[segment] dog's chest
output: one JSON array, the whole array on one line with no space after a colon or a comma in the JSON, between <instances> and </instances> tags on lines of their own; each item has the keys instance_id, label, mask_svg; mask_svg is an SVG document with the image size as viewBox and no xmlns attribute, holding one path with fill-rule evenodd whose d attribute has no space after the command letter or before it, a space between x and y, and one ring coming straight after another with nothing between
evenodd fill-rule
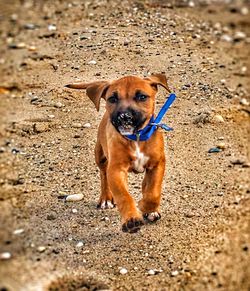
<instances>
[{"instance_id":1,"label":"dog's chest","mask_svg":"<svg viewBox=\"0 0 250 291\"><path fill-rule=\"evenodd\" d=\"M148 162L149 158L142 152L141 152L138 144L137 142L135 143L136 147L134 155L136 159L134 160L133 165L134 170L141 173L144 172L146 163Z\"/></svg>"}]
</instances>

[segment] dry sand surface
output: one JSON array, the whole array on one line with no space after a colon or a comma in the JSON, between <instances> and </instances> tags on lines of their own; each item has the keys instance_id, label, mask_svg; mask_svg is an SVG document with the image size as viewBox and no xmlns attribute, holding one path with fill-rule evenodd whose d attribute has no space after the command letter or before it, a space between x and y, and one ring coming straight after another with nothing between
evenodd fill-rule
<instances>
[{"instance_id":1,"label":"dry sand surface","mask_svg":"<svg viewBox=\"0 0 250 291\"><path fill-rule=\"evenodd\" d=\"M0 209L0 290L183 290L250 290L250 231L249 138L250 90L249 75L250 21L249 2L245 1L80 1L2 1L0 3ZM166 72L171 90L176 93L177 99L165 118L166 123L174 128L173 132L165 134L167 164L162 193L162 219L153 225L146 224L137 234L122 233L120 219L117 209L97 211L96 206L100 190L99 173L94 161L94 148L98 126L105 109L103 101L99 114L84 93L63 88L66 83L79 80L115 79L127 75L145 76L154 73ZM142 175L130 174L130 193L138 200L141 194ZM83 194L84 198L77 202L65 202L57 196L76 193ZM157 99L157 112L166 99L166 92L160 90Z\"/></svg>"}]
</instances>

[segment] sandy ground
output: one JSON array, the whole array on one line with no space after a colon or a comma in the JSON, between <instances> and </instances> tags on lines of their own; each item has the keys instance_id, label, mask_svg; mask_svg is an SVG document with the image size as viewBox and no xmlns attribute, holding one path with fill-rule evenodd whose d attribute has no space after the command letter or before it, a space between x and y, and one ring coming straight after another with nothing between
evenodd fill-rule
<instances>
[{"instance_id":1,"label":"sandy ground","mask_svg":"<svg viewBox=\"0 0 250 291\"><path fill-rule=\"evenodd\" d=\"M248 2L238 1L212 3L192 1L145 1L76 1L1 1L0 74L0 243L0 290L210 290L250 290L250 248L249 122L250 18ZM154 225L146 225L135 235L122 233L118 209L103 211L95 209L101 187L93 153L98 125L104 112L103 102L99 114L83 92L72 91L63 87L68 82L80 80L114 79L128 74L144 76L154 72L165 72L169 79L169 86L178 96L165 120L175 130L165 135L167 165L162 194L162 219ZM130 175L130 192L137 200L140 196L142 175ZM58 195L81 193L85 196L82 201L65 203ZM164 102L167 94L162 89L158 94L157 111ZM208 153L209 149L218 147L220 152ZM126 268L127 274L120 274L120 268Z\"/></svg>"}]
</instances>

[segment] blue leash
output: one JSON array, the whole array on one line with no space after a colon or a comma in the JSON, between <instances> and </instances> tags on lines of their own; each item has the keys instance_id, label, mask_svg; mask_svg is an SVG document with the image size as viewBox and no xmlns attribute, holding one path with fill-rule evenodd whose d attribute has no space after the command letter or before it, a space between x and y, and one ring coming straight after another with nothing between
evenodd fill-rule
<instances>
[{"instance_id":1,"label":"blue leash","mask_svg":"<svg viewBox=\"0 0 250 291\"><path fill-rule=\"evenodd\" d=\"M152 116L147 126L140 130L139 130L134 134L130 135L126 135L125 137L131 140L138 141L144 141L148 140L159 127L165 130L165 131L169 131L173 130L173 129L165 124L161 123L160 123L162 119L174 101L176 97L175 93L171 93L163 106L155 119L154 120L154 116Z\"/></svg>"}]
</instances>

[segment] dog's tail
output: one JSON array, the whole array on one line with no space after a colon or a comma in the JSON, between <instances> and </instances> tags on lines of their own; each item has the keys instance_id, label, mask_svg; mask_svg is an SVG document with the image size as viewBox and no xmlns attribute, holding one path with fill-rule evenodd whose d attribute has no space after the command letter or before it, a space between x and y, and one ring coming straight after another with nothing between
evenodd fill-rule
<instances>
[{"instance_id":1,"label":"dog's tail","mask_svg":"<svg viewBox=\"0 0 250 291\"><path fill-rule=\"evenodd\" d=\"M87 83L71 83L73 84L68 84L63 87L65 87L75 89L85 89L90 85Z\"/></svg>"}]
</instances>

